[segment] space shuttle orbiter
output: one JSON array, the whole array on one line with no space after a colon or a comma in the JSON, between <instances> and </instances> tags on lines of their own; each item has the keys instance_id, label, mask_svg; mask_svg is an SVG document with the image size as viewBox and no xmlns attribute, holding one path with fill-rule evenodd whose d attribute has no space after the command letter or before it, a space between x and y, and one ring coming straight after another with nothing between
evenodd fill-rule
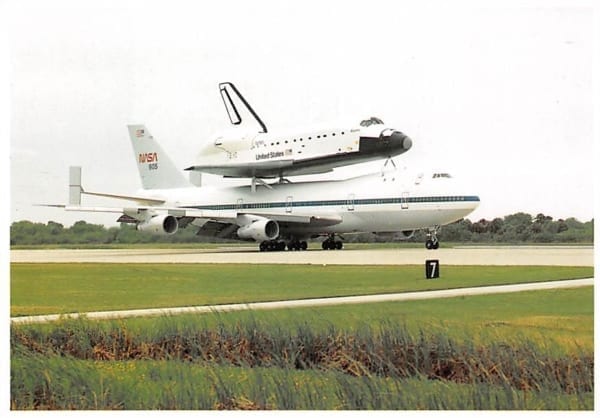
<instances>
[{"instance_id":1,"label":"space shuttle orbiter","mask_svg":"<svg viewBox=\"0 0 600 418\"><path fill-rule=\"evenodd\" d=\"M286 176L317 174L331 171L337 167L392 157L408 151L412 145L411 139L403 133L386 125L378 118L372 117L353 127L335 127L324 129L308 129L301 131L286 133L276 133L268 132L267 127L247 101L232 83L226 82L219 85L220 92L232 125L241 126L243 116L249 115L259 124L260 130L240 130L219 134L212 143L205 146L198 155L198 163L185 169L189 171L196 171L236 178L282 178Z\"/></svg>"}]
</instances>

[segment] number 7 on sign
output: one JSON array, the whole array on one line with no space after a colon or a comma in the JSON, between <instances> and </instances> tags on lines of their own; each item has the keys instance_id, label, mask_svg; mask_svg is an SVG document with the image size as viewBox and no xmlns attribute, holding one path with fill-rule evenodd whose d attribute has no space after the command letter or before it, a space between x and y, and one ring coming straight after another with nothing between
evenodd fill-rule
<instances>
[{"instance_id":1,"label":"number 7 on sign","mask_svg":"<svg viewBox=\"0 0 600 418\"><path fill-rule=\"evenodd\" d=\"M430 261L431 271L430 276L432 277L436 277L436 272L437 264L439 264L435 261Z\"/></svg>"}]
</instances>

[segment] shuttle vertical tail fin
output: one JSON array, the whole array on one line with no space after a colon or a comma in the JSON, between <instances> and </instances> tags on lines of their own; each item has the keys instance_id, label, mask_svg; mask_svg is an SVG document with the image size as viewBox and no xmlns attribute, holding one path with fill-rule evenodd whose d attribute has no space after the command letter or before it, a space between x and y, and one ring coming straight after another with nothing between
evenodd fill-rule
<instances>
[{"instance_id":1,"label":"shuttle vertical tail fin","mask_svg":"<svg viewBox=\"0 0 600 418\"><path fill-rule=\"evenodd\" d=\"M191 185L149 132L145 125L128 125L129 134L132 144L143 189L164 189L186 187L190 187Z\"/></svg>"},{"instance_id":2,"label":"shuttle vertical tail fin","mask_svg":"<svg viewBox=\"0 0 600 418\"><path fill-rule=\"evenodd\" d=\"M267 133L267 127L252 107L246 100L233 83L227 82L219 83L219 89L227 112L231 123L234 125L240 125L242 122L242 117L235 102L236 100L242 104L242 108L252 115L255 120L260 126L263 133ZM233 100L235 96L237 99Z\"/></svg>"}]
</instances>

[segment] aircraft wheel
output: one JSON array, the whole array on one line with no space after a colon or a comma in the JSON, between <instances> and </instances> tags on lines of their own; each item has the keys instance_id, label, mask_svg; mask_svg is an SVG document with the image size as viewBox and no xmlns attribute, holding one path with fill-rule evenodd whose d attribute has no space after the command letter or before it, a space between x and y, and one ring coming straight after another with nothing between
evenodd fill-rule
<instances>
[{"instance_id":1,"label":"aircraft wheel","mask_svg":"<svg viewBox=\"0 0 600 418\"><path fill-rule=\"evenodd\" d=\"M264 241L259 244L259 250L262 252L266 251L267 247L267 243Z\"/></svg>"},{"instance_id":2,"label":"aircraft wheel","mask_svg":"<svg viewBox=\"0 0 600 418\"><path fill-rule=\"evenodd\" d=\"M434 244L432 240L427 240L425 244L426 249L430 250L433 249Z\"/></svg>"},{"instance_id":3,"label":"aircraft wheel","mask_svg":"<svg viewBox=\"0 0 600 418\"><path fill-rule=\"evenodd\" d=\"M307 250L307 243L306 241L302 241L300 244L300 249L304 251L305 250Z\"/></svg>"},{"instance_id":4,"label":"aircraft wheel","mask_svg":"<svg viewBox=\"0 0 600 418\"><path fill-rule=\"evenodd\" d=\"M286 246L285 242L283 241L278 241L280 242L276 242L276 250L279 251L284 251Z\"/></svg>"},{"instance_id":5,"label":"aircraft wheel","mask_svg":"<svg viewBox=\"0 0 600 418\"><path fill-rule=\"evenodd\" d=\"M433 243L432 249L435 250L437 250L439 247L439 241L435 241L437 242Z\"/></svg>"},{"instance_id":6,"label":"aircraft wheel","mask_svg":"<svg viewBox=\"0 0 600 418\"><path fill-rule=\"evenodd\" d=\"M327 241L323 241L322 244L322 248L323 250L327 250L328 248L328 243Z\"/></svg>"},{"instance_id":7,"label":"aircraft wheel","mask_svg":"<svg viewBox=\"0 0 600 418\"><path fill-rule=\"evenodd\" d=\"M339 241L335 242L335 247L337 250L341 250L343 248L343 244L342 241Z\"/></svg>"}]
</instances>

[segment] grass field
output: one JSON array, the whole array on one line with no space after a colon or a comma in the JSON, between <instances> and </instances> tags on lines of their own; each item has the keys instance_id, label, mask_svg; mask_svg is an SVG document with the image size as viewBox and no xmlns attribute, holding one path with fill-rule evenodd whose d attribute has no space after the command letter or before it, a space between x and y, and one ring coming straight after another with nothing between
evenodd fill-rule
<instances>
[{"instance_id":1,"label":"grass field","mask_svg":"<svg viewBox=\"0 0 600 418\"><path fill-rule=\"evenodd\" d=\"M440 280L425 280L423 266L325 266L303 265L231 265L113 264L36 264L11 264L11 316L159 307L165 307L284 300L306 298L415 291L578 278L593 276L593 267L511 267L445 266Z\"/></svg>"},{"instance_id":2,"label":"grass field","mask_svg":"<svg viewBox=\"0 0 600 418\"><path fill-rule=\"evenodd\" d=\"M148 317L124 319L116 322L125 325L134 335L142 335L193 328L215 328L222 324L229 326L250 321L256 321L266 324L277 324L281 327L292 329L306 325L316 332L324 332L333 327L348 332L353 332L371 324L389 323L400 324L413 334L423 330L432 333L441 332L457 341L469 340L484 344L491 341L510 341L529 340L543 345L549 344L562 353L573 353L582 349L593 350L593 287L583 287L571 289L532 291L508 294L487 295L428 300L397 302L288 309L269 311L247 311L200 315L184 315L165 317ZM32 325L33 329L50 330L73 322L68 320L54 324ZM113 323L113 321L99 321L97 326Z\"/></svg>"},{"instance_id":3,"label":"grass field","mask_svg":"<svg viewBox=\"0 0 600 418\"><path fill-rule=\"evenodd\" d=\"M11 400L13 409L401 409L593 409L593 290L584 288L423 301L262 312L239 312L215 315L133 319L117 321L69 320L52 324L13 327L11 338Z\"/></svg>"},{"instance_id":4,"label":"grass field","mask_svg":"<svg viewBox=\"0 0 600 418\"><path fill-rule=\"evenodd\" d=\"M11 409L408 409L593 410L593 387L593 287L580 288L391 303L151 318L139 318L115 321L65 320L50 324L11 326ZM235 302L392 292L592 277L592 268L534 267L445 267L441 280L424 280L422 267L307 266L191 265L40 265L11 265L11 315Z\"/></svg>"}]
</instances>

